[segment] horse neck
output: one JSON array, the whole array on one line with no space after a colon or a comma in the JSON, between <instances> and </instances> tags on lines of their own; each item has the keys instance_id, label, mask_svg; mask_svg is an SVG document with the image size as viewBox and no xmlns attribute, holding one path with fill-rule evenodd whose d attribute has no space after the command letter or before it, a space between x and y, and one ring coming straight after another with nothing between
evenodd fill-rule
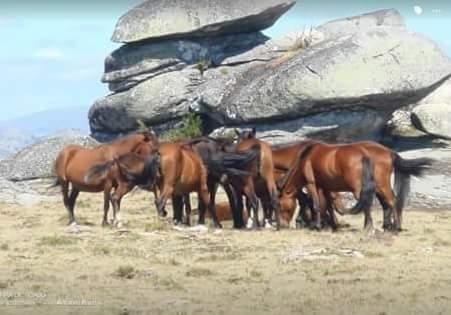
<instances>
[{"instance_id":1,"label":"horse neck","mask_svg":"<svg viewBox=\"0 0 451 315\"><path fill-rule=\"evenodd\" d=\"M291 167L287 173L282 179L281 189L281 193L290 193L293 191L297 191L299 187L300 189L302 177L302 171L303 163L299 161L296 164Z\"/></svg>"}]
</instances>

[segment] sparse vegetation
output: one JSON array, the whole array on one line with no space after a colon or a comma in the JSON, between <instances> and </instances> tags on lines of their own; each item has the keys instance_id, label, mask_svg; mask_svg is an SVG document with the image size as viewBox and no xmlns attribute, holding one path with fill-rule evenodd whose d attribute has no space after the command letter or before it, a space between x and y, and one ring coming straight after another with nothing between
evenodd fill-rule
<instances>
[{"instance_id":1,"label":"sparse vegetation","mask_svg":"<svg viewBox=\"0 0 451 315\"><path fill-rule=\"evenodd\" d=\"M201 59L196 63L196 67L199 72L202 77L204 73L211 65L211 60L207 59Z\"/></svg>"},{"instance_id":2,"label":"sparse vegetation","mask_svg":"<svg viewBox=\"0 0 451 315\"><path fill-rule=\"evenodd\" d=\"M133 266L129 265L122 265L117 268L114 274L116 276L123 279L131 279L135 277L136 276L136 272Z\"/></svg>"},{"instance_id":3,"label":"sparse vegetation","mask_svg":"<svg viewBox=\"0 0 451 315\"><path fill-rule=\"evenodd\" d=\"M168 224L166 221L159 218L155 218L148 223L146 223L144 228L145 232L160 231L164 230L168 230Z\"/></svg>"},{"instance_id":4,"label":"sparse vegetation","mask_svg":"<svg viewBox=\"0 0 451 315\"><path fill-rule=\"evenodd\" d=\"M308 32L305 29L296 37L294 42L292 46L291 46L289 50L298 52L299 51L304 50L310 46L313 42L313 35L312 33L313 29L311 26Z\"/></svg>"},{"instance_id":5,"label":"sparse vegetation","mask_svg":"<svg viewBox=\"0 0 451 315\"><path fill-rule=\"evenodd\" d=\"M49 246L53 247L71 245L77 244L76 243L78 239L77 238L60 235L55 234L51 236L45 236L40 239L39 245L42 246Z\"/></svg>"},{"instance_id":6,"label":"sparse vegetation","mask_svg":"<svg viewBox=\"0 0 451 315\"><path fill-rule=\"evenodd\" d=\"M199 116L194 113L188 113L182 120L180 128L172 129L167 131L161 135L160 139L169 141L173 141L183 139L188 139L198 137L202 135L202 122Z\"/></svg>"},{"instance_id":7,"label":"sparse vegetation","mask_svg":"<svg viewBox=\"0 0 451 315\"><path fill-rule=\"evenodd\" d=\"M111 250L108 246L104 245L98 245L93 248L93 253L96 255L109 255L111 252Z\"/></svg>"},{"instance_id":8,"label":"sparse vegetation","mask_svg":"<svg viewBox=\"0 0 451 315\"><path fill-rule=\"evenodd\" d=\"M100 304L89 308L84 312L119 314L125 305L130 313L157 314L167 313L168 304L173 315L181 312L201 314L211 313L211 305L215 305L218 314L241 313L267 313L274 309L287 314L294 310L307 314L337 313L350 315L357 309L363 314L379 314L384 311L384 305L390 305L390 314L426 313L433 307L444 314L451 306L451 301L443 294L450 284L448 275L451 271L449 260L449 227L451 216L440 216L440 220L430 212L410 211L405 215L408 230L395 235L378 231L375 236L365 237L360 233L363 216L344 216L339 218L350 225L336 233L305 230L257 231L232 231L230 222L222 222L225 228L219 233L189 229L172 230L170 220L158 218L154 208L143 211L127 211L154 204L148 192L138 191L123 202L130 224L127 229L105 228L101 226L102 212L99 208L103 200L102 194L82 196L89 201L90 207L79 212L88 220L95 223L88 229L83 229L77 234L68 234L67 216L60 200L48 203L49 207L44 208L40 205L26 207L11 205L1 221L0 259L5 262L0 271L0 293L15 292L28 292L34 295L45 293L51 298L55 296L94 296ZM85 311L74 306L43 305L47 315ZM40 225L24 229L23 223L36 215L40 220ZM282 263L286 256L297 252L310 254ZM17 306L17 313L33 312L31 308ZM404 299L415 301L409 307L396 301ZM380 228L382 216L375 216L375 226ZM417 294L419 282L426 290ZM329 303L342 298L347 303ZM220 192L218 203L227 198ZM358 251L364 254L358 257L350 254ZM64 215L64 221L58 222L59 215ZM158 232L145 234L143 229ZM356 249L344 253L340 249ZM249 299L257 302L250 307ZM402 290L398 290L401 280ZM368 303L375 300L380 303Z\"/></svg>"},{"instance_id":9,"label":"sparse vegetation","mask_svg":"<svg viewBox=\"0 0 451 315\"><path fill-rule=\"evenodd\" d=\"M186 276L191 277L206 277L211 276L214 274L212 270L204 268L196 267L190 269L186 272Z\"/></svg>"},{"instance_id":10,"label":"sparse vegetation","mask_svg":"<svg viewBox=\"0 0 451 315\"><path fill-rule=\"evenodd\" d=\"M220 73L223 75L228 75L229 74L229 70L228 69L223 67L223 68L220 69Z\"/></svg>"}]
</instances>

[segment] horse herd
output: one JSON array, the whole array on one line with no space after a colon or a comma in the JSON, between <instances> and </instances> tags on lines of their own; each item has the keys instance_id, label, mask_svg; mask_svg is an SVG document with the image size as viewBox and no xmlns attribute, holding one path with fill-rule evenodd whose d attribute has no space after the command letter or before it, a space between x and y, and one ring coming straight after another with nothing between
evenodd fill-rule
<instances>
[{"instance_id":1,"label":"horse herd","mask_svg":"<svg viewBox=\"0 0 451 315\"><path fill-rule=\"evenodd\" d=\"M334 230L339 227L335 212L356 214L364 211L364 229L373 230L373 223L370 210L375 196L383 208L383 226L385 230L398 231L402 230L402 211L409 192L410 176L420 176L431 167L434 161L426 158L404 159L396 152L376 142L366 141L343 144L328 144L313 140L305 140L282 145L272 146L266 142L256 138L255 128L241 132L236 131L236 139L216 139L207 137L169 142L162 142L151 132L136 133L95 148L86 148L76 145L68 145L59 154L55 163L56 185L61 186L63 201L69 215L69 224L75 223L74 208L79 192L103 192L104 204L103 225L109 225L108 214L111 202L113 209L113 226L121 227L120 209L122 197L137 186L154 192L158 216L167 216L165 208L168 199L172 199L174 224L190 224L191 207L189 194L195 192L198 196L198 224L204 224L207 209L216 229L222 227L217 217L215 197L220 184L230 200L227 210L233 219L234 228L245 228L243 213L249 218L253 213L252 224L254 228L260 227L259 206L262 205L265 227L274 225L277 229L288 224L293 217L298 202L301 207L296 221L319 230L327 224ZM342 209L339 192L351 192L357 201L351 209ZM391 186L391 175L394 174L394 187Z\"/></svg>"}]
</instances>

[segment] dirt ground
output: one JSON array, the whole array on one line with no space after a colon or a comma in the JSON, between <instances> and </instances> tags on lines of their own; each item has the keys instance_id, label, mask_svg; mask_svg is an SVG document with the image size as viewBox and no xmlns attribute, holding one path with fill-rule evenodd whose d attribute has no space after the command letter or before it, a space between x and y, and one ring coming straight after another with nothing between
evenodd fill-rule
<instances>
[{"instance_id":1,"label":"dirt ground","mask_svg":"<svg viewBox=\"0 0 451 315\"><path fill-rule=\"evenodd\" d=\"M81 233L70 233L74 230L67 227L67 216L61 202L48 202L29 207L0 204L0 314L311 314L449 314L451 309L451 211L406 211L404 221L405 231L397 236L379 231L369 235L362 232L363 216L346 216L339 219L350 226L334 233L330 231L315 232L307 230L257 231L234 231L227 222L223 231L207 230L174 230L168 222L157 218L151 196L143 192L137 192L126 197L123 203L123 217L126 221L125 229L102 228L101 195L81 194L76 211ZM375 207L373 214L377 228L381 226L382 211Z\"/></svg>"}]
</instances>

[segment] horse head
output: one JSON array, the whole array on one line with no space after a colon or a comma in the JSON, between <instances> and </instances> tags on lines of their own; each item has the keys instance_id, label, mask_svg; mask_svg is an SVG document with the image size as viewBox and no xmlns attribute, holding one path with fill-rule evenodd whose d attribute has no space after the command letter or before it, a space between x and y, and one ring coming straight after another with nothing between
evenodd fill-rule
<instances>
[{"instance_id":1,"label":"horse head","mask_svg":"<svg viewBox=\"0 0 451 315\"><path fill-rule=\"evenodd\" d=\"M255 139L256 137L256 129L257 128L253 127L252 128L239 131L240 130L234 129L235 133L237 136L238 142L248 139Z\"/></svg>"}]
</instances>

